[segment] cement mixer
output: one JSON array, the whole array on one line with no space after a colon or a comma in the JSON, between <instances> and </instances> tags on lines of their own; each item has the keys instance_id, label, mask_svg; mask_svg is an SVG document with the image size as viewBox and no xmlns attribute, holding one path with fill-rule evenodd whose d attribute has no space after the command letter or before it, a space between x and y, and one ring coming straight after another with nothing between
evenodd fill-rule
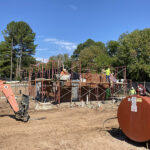
<instances>
[{"instance_id":1,"label":"cement mixer","mask_svg":"<svg viewBox=\"0 0 150 150\"><path fill-rule=\"evenodd\" d=\"M129 96L122 100L119 106L117 116L118 114L118 121L121 129L126 136L130 139L137 142L146 142L150 141L150 97L134 95L130 96Z\"/></svg>"}]
</instances>

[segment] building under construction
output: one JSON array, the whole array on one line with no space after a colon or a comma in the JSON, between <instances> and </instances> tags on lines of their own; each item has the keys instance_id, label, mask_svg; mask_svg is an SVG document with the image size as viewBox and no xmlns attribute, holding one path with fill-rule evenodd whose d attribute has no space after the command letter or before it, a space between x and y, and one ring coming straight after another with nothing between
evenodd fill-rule
<instances>
[{"instance_id":1,"label":"building under construction","mask_svg":"<svg viewBox=\"0 0 150 150\"><path fill-rule=\"evenodd\" d=\"M29 78L29 95L33 98L39 101L44 102L50 101L53 102L59 103L63 102L86 101L103 101L106 99L111 99L121 94L122 96L126 94L127 92L126 66L125 68L125 66L113 68L113 72L110 76L110 82L106 82L106 76L104 72L99 73L95 71L94 72L89 69L89 67L84 71L82 71L81 65L81 61L72 61L70 64L70 68L67 68L68 74L66 75L61 75L61 71L65 68L66 68L61 61L57 61L52 60L47 63L40 63L35 65L31 65L29 73L28 72Z\"/></svg>"}]
</instances>

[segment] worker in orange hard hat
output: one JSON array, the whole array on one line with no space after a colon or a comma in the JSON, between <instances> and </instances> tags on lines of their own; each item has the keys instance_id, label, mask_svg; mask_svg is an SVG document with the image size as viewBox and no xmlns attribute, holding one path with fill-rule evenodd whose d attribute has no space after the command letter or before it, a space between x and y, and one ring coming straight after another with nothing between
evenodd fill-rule
<instances>
[{"instance_id":1,"label":"worker in orange hard hat","mask_svg":"<svg viewBox=\"0 0 150 150\"><path fill-rule=\"evenodd\" d=\"M63 69L60 74L63 75L67 75L68 73L66 69Z\"/></svg>"}]
</instances>

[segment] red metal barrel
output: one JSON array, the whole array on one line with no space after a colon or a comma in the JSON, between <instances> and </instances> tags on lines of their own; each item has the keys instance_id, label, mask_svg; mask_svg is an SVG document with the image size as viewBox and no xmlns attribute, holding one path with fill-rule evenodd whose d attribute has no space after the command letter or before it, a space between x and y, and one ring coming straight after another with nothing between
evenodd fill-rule
<instances>
[{"instance_id":1,"label":"red metal barrel","mask_svg":"<svg viewBox=\"0 0 150 150\"><path fill-rule=\"evenodd\" d=\"M133 95L134 96L125 97L127 98L123 99L119 106L118 111L118 121L121 129L126 136L132 140L138 142L145 142L150 140L150 97L141 96Z\"/></svg>"}]
</instances>

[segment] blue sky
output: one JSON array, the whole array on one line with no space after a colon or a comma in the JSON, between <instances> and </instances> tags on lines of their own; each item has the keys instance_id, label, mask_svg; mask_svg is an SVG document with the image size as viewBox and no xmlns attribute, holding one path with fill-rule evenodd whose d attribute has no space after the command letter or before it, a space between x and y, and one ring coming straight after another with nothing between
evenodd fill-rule
<instances>
[{"instance_id":1,"label":"blue sky","mask_svg":"<svg viewBox=\"0 0 150 150\"><path fill-rule=\"evenodd\" d=\"M73 51L79 43L85 42L89 38L106 43L110 40L117 40L120 34L124 32L130 32L136 29L142 29L150 27L150 0L0 0L0 31L4 30L9 22L14 21L24 21L28 23L36 34L36 39L35 43L38 44L35 57L40 59L44 58L45 60L51 56L59 54L67 53L71 55ZM0 41L4 40L3 39L2 34L0 34Z\"/></svg>"}]
</instances>

